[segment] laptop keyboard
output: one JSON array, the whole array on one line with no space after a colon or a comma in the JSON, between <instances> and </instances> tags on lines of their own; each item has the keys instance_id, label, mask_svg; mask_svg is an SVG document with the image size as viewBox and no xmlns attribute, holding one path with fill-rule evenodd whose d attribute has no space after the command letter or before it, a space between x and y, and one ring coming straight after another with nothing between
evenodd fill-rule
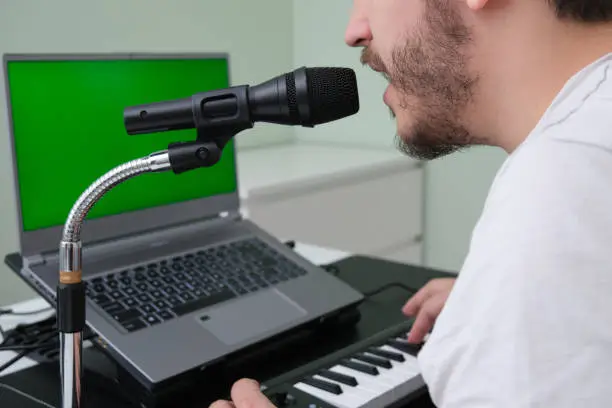
<instances>
[{"instance_id":1,"label":"laptop keyboard","mask_svg":"<svg viewBox=\"0 0 612 408\"><path fill-rule=\"evenodd\" d=\"M145 264L100 277L86 280L86 289L87 297L129 332L137 331L234 298L245 295L306 274L306 270L291 261L258 239L247 239L233 242Z\"/></svg>"}]
</instances>

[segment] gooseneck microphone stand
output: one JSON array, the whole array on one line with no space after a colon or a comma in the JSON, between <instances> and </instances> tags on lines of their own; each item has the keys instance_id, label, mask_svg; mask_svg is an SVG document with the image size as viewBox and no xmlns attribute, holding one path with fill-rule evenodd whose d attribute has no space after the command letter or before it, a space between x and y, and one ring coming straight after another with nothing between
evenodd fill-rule
<instances>
[{"instance_id":1,"label":"gooseneck microphone stand","mask_svg":"<svg viewBox=\"0 0 612 408\"><path fill-rule=\"evenodd\" d=\"M149 156L128 162L113 169L94 182L78 199L71 209L65 224L59 250L59 280L57 290L57 310L58 330L60 338L60 367L62 408L83 408L83 370L82 357L83 331L86 323L86 298L82 272L82 255L81 232L82 224L91 208L109 191L118 184L141 174L172 170L178 174L195 168L212 166L218 162L223 145L219 146L216 142L195 142L171 144L167 150L150 154Z\"/></svg>"}]
</instances>

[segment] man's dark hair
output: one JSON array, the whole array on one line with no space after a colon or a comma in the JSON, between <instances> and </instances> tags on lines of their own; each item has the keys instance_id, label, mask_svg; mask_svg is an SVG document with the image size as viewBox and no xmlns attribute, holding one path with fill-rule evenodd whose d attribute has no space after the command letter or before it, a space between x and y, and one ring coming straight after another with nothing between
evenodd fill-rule
<instances>
[{"instance_id":1,"label":"man's dark hair","mask_svg":"<svg viewBox=\"0 0 612 408\"><path fill-rule=\"evenodd\" d=\"M569 19L581 22L605 22L612 21L612 0L548 0L555 8L556 13L560 18Z\"/></svg>"}]
</instances>

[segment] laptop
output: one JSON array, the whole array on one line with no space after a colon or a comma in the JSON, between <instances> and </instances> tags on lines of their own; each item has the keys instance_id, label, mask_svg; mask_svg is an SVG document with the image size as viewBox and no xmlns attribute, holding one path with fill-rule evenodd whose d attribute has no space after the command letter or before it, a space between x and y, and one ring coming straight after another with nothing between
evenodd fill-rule
<instances>
[{"instance_id":1,"label":"laptop","mask_svg":"<svg viewBox=\"0 0 612 408\"><path fill-rule=\"evenodd\" d=\"M83 276L87 286L87 325L99 335L104 349L134 377L150 388L193 370L199 370L243 349L357 305L364 295L299 255L251 221L241 216L235 147L233 141L226 146L219 164L178 175L171 172L148 174L131 179L111 190L92 208L82 227ZM187 97L197 92L230 87L230 64L228 54L151 55L137 54L105 55L4 55L4 68L21 252L24 264L22 276L54 305L58 273L58 250L64 223L75 200L99 177L120 164L166 148L170 142L195 140L195 129L150 135L128 136L123 125L123 109L128 106Z\"/></svg>"}]
</instances>

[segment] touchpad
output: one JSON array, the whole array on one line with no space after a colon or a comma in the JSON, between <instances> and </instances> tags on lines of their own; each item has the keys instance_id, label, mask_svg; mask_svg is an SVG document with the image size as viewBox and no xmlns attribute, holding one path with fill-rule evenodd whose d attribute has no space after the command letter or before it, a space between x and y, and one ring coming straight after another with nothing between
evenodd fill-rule
<instances>
[{"instance_id":1,"label":"touchpad","mask_svg":"<svg viewBox=\"0 0 612 408\"><path fill-rule=\"evenodd\" d=\"M262 292L246 296L227 303L218 308L198 317L201 324L221 341L230 345L242 342L252 337L263 334L280 326L291 322L305 315L306 311L286 296L276 290Z\"/></svg>"}]
</instances>

